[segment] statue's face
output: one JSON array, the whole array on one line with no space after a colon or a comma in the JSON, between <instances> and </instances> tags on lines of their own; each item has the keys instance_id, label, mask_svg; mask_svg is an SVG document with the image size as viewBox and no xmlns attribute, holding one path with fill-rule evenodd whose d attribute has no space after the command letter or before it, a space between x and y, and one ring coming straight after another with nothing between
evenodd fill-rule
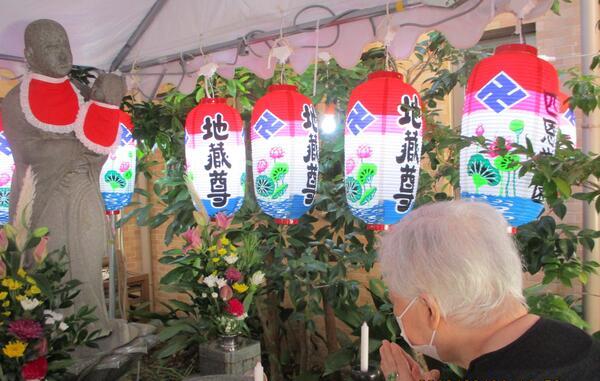
<instances>
[{"instance_id":1,"label":"statue's face","mask_svg":"<svg viewBox=\"0 0 600 381\"><path fill-rule=\"evenodd\" d=\"M38 20L29 25L25 33L25 57L32 71L44 75L57 78L66 76L72 70L72 55L67 34L63 27L59 24L50 20Z\"/></svg>"}]
</instances>

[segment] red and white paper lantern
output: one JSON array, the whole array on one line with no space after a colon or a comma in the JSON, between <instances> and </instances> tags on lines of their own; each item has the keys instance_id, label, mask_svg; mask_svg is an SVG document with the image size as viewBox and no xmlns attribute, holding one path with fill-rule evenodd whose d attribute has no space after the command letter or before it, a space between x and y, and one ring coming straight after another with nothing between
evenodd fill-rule
<instances>
[{"instance_id":1,"label":"red and white paper lantern","mask_svg":"<svg viewBox=\"0 0 600 381\"><path fill-rule=\"evenodd\" d=\"M246 161L243 126L240 114L232 107L227 104L225 98L205 98L188 114L185 125L185 148L187 171L208 215L212 217L221 212L229 216L238 211L243 202L246 177Z\"/></svg>"},{"instance_id":2,"label":"red and white paper lantern","mask_svg":"<svg viewBox=\"0 0 600 381\"><path fill-rule=\"evenodd\" d=\"M345 130L345 182L347 202L353 214L367 223L370 229L383 230L386 226L397 222L410 211L414 204L418 185L422 139L425 123L422 117L422 104L418 92L411 86L404 82L401 74L387 71L379 71L371 74L366 82L355 88L350 95Z\"/></svg>"},{"instance_id":3,"label":"red and white paper lantern","mask_svg":"<svg viewBox=\"0 0 600 381\"><path fill-rule=\"evenodd\" d=\"M543 210L541 187L529 187L532 179L531 173L519 178L520 162L525 158L511 152L514 148L513 143L526 145L526 138L530 140L536 152L550 155L554 155L559 122L560 104L557 97L559 88L557 70L549 63L537 57L537 48L523 44L511 44L497 47L494 55L479 62L474 68L467 84L461 134L465 136L484 136L489 143L486 153L481 153L482 148L475 144L462 150L460 154L460 182L462 198L485 201L496 207L514 227L536 219ZM498 137L506 141L506 153L498 148Z\"/></svg>"},{"instance_id":4,"label":"red and white paper lantern","mask_svg":"<svg viewBox=\"0 0 600 381\"><path fill-rule=\"evenodd\" d=\"M254 187L258 203L264 212L274 218L278 224L296 224L298 219L311 208L316 194L318 178L319 142L316 112L310 99L298 92L295 85L272 85L265 96L258 100L253 110L251 122L251 136L253 163Z\"/></svg>"}]
</instances>

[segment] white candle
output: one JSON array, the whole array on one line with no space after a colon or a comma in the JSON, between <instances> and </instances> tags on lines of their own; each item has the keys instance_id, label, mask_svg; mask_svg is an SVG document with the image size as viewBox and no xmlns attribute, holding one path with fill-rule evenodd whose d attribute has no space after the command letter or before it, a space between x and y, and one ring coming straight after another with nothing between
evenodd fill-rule
<instances>
[{"instance_id":1,"label":"white candle","mask_svg":"<svg viewBox=\"0 0 600 381\"><path fill-rule=\"evenodd\" d=\"M360 357L360 368L361 372L368 372L368 358L369 352L368 348L369 340L369 327L366 322L363 322L361 329L361 334Z\"/></svg>"},{"instance_id":2,"label":"white candle","mask_svg":"<svg viewBox=\"0 0 600 381\"><path fill-rule=\"evenodd\" d=\"M264 370L262 365L259 361L255 366L254 371L254 381L263 381L264 379Z\"/></svg>"}]
</instances>

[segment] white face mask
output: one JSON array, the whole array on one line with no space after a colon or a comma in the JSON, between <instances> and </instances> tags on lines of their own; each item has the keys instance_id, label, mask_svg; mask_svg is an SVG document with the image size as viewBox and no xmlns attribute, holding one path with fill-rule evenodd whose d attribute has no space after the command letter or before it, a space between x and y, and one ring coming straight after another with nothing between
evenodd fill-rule
<instances>
[{"instance_id":1,"label":"white face mask","mask_svg":"<svg viewBox=\"0 0 600 381\"><path fill-rule=\"evenodd\" d=\"M421 353L437 360L442 361L438 353L436 348L433 344L436 334L437 329L433 331L429 344L419 345L413 345L409 340L402 322L402 318L407 312L417 299L415 296L410 302L404 310L399 316L396 316L396 319L401 330L401 335L402 337L414 351Z\"/></svg>"}]
</instances>

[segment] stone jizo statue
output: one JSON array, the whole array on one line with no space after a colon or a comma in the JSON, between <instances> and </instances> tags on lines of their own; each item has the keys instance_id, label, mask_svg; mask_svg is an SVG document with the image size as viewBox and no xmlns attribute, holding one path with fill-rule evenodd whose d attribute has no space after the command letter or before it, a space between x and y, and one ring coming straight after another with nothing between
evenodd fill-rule
<instances>
[{"instance_id":1,"label":"stone jizo statue","mask_svg":"<svg viewBox=\"0 0 600 381\"><path fill-rule=\"evenodd\" d=\"M136 335L123 320L108 321L101 275L102 261L107 252L107 240L108 234L103 203L99 188L99 173L107 156L90 150L77 138L73 130L77 128L77 115L83 104L83 99L67 77L72 68L72 56L66 30L58 23L51 20L37 20L28 25L25 32L25 56L30 72L21 85L11 90L2 104L2 122L12 150L16 167L11 190L11 217L20 192L20 188L26 167L31 165L37 179L36 194L33 205L32 228L47 226L50 231L49 250L66 247L70 262L70 271L68 275L83 282L77 303L96 307L96 314L99 319L97 327L111 331L111 335L100 343L101 349L108 350L128 342ZM108 74L99 76L91 91L90 99L107 104L119 106L125 90L124 83L120 77Z\"/></svg>"}]
</instances>

